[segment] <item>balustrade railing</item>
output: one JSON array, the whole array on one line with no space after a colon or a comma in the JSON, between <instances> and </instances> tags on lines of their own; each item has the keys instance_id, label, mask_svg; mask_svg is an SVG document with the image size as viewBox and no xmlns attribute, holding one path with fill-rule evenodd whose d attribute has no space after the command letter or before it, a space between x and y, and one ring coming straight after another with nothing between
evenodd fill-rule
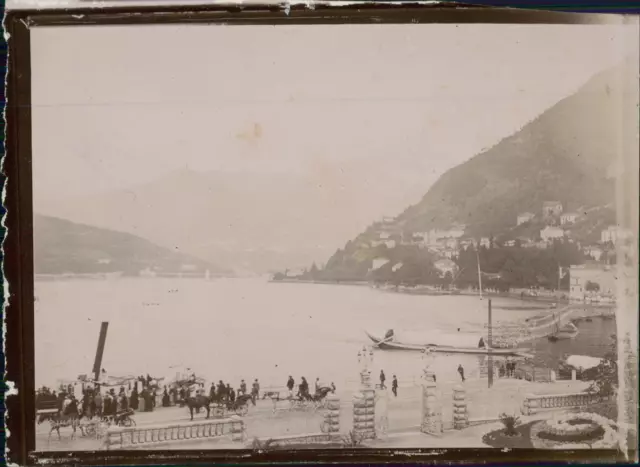
<instances>
[{"instance_id":1,"label":"balustrade railing","mask_svg":"<svg viewBox=\"0 0 640 467\"><path fill-rule=\"evenodd\" d=\"M209 420L182 424L162 425L152 425L126 428L116 427L108 429L105 438L105 449L134 449L139 446L162 443L190 441L228 436L234 441L243 441L245 428L243 420L238 416L222 420Z\"/></svg>"},{"instance_id":2,"label":"balustrade railing","mask_svg":"<svg viewBox=\"0 0 640 467\"><path fill-rule=\"evenodd\" d=\"M535 395L528 395L524 398L521 411L525 415L533 415L541 411L567 408L584 406L593 404L603 401L602 397L596 394L582 393L573 393L571 394Z\"/></svg>"}]
</instances>

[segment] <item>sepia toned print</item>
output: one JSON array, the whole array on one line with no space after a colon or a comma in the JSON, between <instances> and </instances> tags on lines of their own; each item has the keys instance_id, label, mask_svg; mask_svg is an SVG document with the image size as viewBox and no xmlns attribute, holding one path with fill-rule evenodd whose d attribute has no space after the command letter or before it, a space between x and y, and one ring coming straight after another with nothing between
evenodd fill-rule
<instances>
[{"instance_id":1,"label":"sepia toned print","mask_svg":"<svg viewBox=\"0 0 640 467\"><path fill-rule=\"evenodd\" d=\"M637 291L620 279L637 265L637 221L620 214L633 210L637 171L624 169L637 157L637 25L515 25L129 26L35 28L31 34L35 301L36 450L45 451L208 449L412 448L623 449L636 443L637 367Z\"/></svg>"}]
</instances>

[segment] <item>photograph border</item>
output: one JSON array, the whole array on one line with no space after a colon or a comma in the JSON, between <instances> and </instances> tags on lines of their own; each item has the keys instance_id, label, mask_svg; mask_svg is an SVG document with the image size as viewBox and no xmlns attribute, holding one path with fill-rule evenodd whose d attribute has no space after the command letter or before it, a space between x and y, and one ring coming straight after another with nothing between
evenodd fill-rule
<instances>
[{"instance_id":1,"label":"photograph border","mask_svg":"<svg viewBox=\"0 0 640 467\"><path fill-rule=\"evenodd\" d=\"M582 24L599 24L602 20L600 14L506 9L455 4L430 6L420 3L344 5L326 4L312 5L263 5L159 6L49 10L17 10L6 13L5 26L9 39L4 173L6 177L5 224L7 231L4 246L4 273L10 288L5 310L6 334L6 381L14 382L16 391L6 399L7 460L23 465L40 463L93 465L222 463L295 462L333 463L338 462L361 463L502 463L507 464L552 462L556 464L579 462L601 463L626 462L625 454L614 450L511 451L496 449L375 449L297 450L262 452L247 450L168 450L40 452L35 450L34 331L34 298L32 164L30 30L34 27L171 24L270 25L463 23Z\"/></svg>"}]
</instances>

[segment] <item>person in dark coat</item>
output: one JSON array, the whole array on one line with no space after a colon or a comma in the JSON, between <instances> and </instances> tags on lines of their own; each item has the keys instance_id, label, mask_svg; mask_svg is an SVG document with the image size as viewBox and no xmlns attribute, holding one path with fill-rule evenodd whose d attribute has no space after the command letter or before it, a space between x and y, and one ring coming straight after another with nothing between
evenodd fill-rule
<instances>
[{"instance_id":1,"label":"person in dark coat","mask_svg":"<svg viewBox=\"0 0 640 467\"><path fill-rule=\"evenodd\" d=\"M291 375L289 377L286 385L290 393L292 392L295 386L295 382Z\"/></svg>"},{"instance_id":2,"label":"person in dark coat","mask_svg":"<svg viewBox=\"0 0 640 467\"><path fill-rule=\"evenodd\" d=\"M239 394L241 395L245 395L247 392L247 385L244 379L242 379L241 382L239 390Z\"/></svg>"},{"instance_id":3,"label":"person in dark coat","mask_svg":"<svg viewBox=\"0 0 640 467\"><path fill-rule=\"evenodd\" d=\"M231 384L227 384L226 390L228 395L229 401L230 403L234 403L235 401L236 395L234 389L229 385Z\"/></svg>"},{"instance_id":4,"label":"person in dark coat","mask_svg":"<svg viewBox=\"0 0 640 467\"><path fill-rule=\"evenodd\" d=\"M222 380L220 380L218 384L217 393L218 400L221 402L226 400L227 395L226 392L226 387Z\"/></svg>"},{"instance_id":5,"label":"person in dark coat","mask_svg":"<svg viewBox=\"0 0 640 467\"><path fill-rule=\"evenodd\" d=\"M464 371L464 369L460 363L457 370L460 375L462 382L466 381L465 380Z\"/></svg>"},{"instance_id":6,"label":"person in dark coat","mask_svg":"<svg viewBox=\"0 0 640 467\"><path fill-rule=\"evenodd\" d=\"M166 386L165 386L162 399L162 406L165 407L169 407L170 405L170 399Z\"/></svg>"},{"instance_id":7,"label":"person in dark coat","mask_svg":"<svg viewBox=\"0 0 640 467\"><path fill-rule=\"evenodd\" d=\"M397 375L393 375L392 384L392 391L395 397L397 397L398 382L396 376Z\"/></svg>"},{"instance_id":8,"label":"person in dark coat","mask_svg":"<svg viewBox=\"0 0 640 467\"><path fill-rule=\"evenodd\" d=\"M383 370L381 370L380 375L380 385L381 389L386 389L385 383L386 379L386 377Z\"/></svg>"},{"instance_id":9,"label":"person in dark coat","mask_svg":"<svg viewBox=\"0 0 640 467\"><path fill-rule=\"evenodd\" d=\"M137 411L139 407L139 395L137 389L137 385L135 385L131 393L130 398L130 408Z\"/></svg>"},{"instance_id":10,"label":"person in dark coat","mask_svg":"<svg viewBox=\"0 0 640 467\"><path fill-rule=\"evenodd\" d=\"M480 339L478 345L479 348L485 348L485 343L483 337L480 337Z\"/></svg>"}]
</instances>

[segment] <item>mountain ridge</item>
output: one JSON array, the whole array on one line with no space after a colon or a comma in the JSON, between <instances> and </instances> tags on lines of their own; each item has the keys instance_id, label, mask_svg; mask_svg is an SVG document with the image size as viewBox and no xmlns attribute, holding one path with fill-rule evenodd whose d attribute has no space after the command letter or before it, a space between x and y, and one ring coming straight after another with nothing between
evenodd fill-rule
<instances>
[{"instance_id":1,"label":"mountain ridge","mask_svg":"<svg viewBox=\"0 0 640 467\"><path fill-rule=\"evenodd\" d=\"M122 273L129 276L137 275L144 270L152 270L159 274L187 272L204 275L208 271L213 275L225 275L229 272L211 263L154 244L140 237L127 233L87 225L36 213L34 217L34 263L35 273L44 275L114 273Z\"/></svg>"}]
</instances>

